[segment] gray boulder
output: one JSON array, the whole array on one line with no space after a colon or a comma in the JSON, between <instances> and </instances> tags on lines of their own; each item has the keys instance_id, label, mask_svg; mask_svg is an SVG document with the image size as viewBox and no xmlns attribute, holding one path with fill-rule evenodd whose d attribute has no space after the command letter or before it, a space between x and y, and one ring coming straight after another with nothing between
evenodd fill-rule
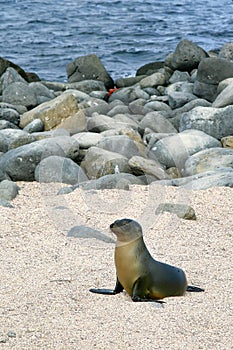
<instances>
[{"instance_id":1,"label":"gray boulder","mask_svg":"<svg viewBox=\"0 0 233 350\"><path fill-rule=\"evenodd\" d=\"M30 144L24 145L6 152L3 156L0 157L0 168L5 178L9 178L13 181L35 181L34 172L36 167L42 159L52 155L65 156L64 151L56 141L52 139L46 139L37 141Z\"/></svg>"},{"instance_id":2,"label":"gray boulder","mask_svg":"<svg viewBox=\"0 0 233 350\"><path fill-rule=\"evenodd\" d=\"M0 120L0 130L7 129L18 129L18 127L14 124L8 121L4 120Z\"/></svg>"},{"instance_id":3,"label":"gray boulder","mask_svg":"<svg viewBox=\"0 0 233 350\"><path fill-rule=\"evenodd\" d=\"M102 141L104 138L104 136L98 133L90 132L83 132L75 134L71 137L74 139L78 142L80 148L85 149L89 148L93 146L96 146L98 142Z\"/></svg>"},{"instance_id":4,"label":"gray boulder","mask_svg":"<svg viewBox=\"0 0 233 350\"><path fill-rule=\"evenodd\" d=\"M2 96L2 101L8 103L16 105L22 105L28 108L32 108L36 106L37 104L37 98L35 92L30 88L28 83L20 82L14 82L6 87L3 91Z\"/></svg>"},{"instance_id":5,"label":"gray boulder","mask_svg":"<svg viewBox=\"0 0 233 350\"><path fill-rule=\"evenodd\" d=\"M157 142L155 144L151 149L151 151L156 159L163 164L168 168L176 166L181 172L184 166L185 161L192 155L204 149L214 147L220 147L221 143L217 140L201 131L197 130L187 130L178 134L164 138Z\"/></svg>"},{"instance_id":6,"label":"gray boulder","mask_svg":"<svg viewBox=\"0 0 233 350\"><path fill-rule=\"evenodd\" d=\"M166 172L163 165L162 165L158 162L152 159L147 159L143 157L139 156L133 156L133 157L129 159L129 165L131 169L133 174L138 175L148 175L152 176L156 179L166 179L170 178Z\"/></svg>"},{"instance_id":7,"label":"gray boulder","mask_svg":"<svg viewBox=\"0 0 233 350\"><path fill-rule=\"evenodd\" d=\"M228 107L221 108L201 107L197 107L190 111L181 115L180 122L180 132L189 129L196 129L201 130L206 133L216 138L216 139L220 139L225 136L233 134L233 122L232 124L233 116L233 106L226 106Z\"/></svg>"},{"instance_id":8,"label":"gray boulder","mask_svg":"<svg viewBox=\"0 0 233 350\"><path fill-rule=\"evenodd\" d=\"M35 168L35 180L39 182L49 183L52 182L57 182L69 184L73 185L88 180L85 174L79 165L78 165L73 161L71 159L59 156L49 156L41 161Z\"/></svg>"},{"instance_id":9,"label":"gray boulder","mask_svg":"<svg viewBox=\"0 0 233 350\"><path fill-rule=\"evenodd\" d=\"M233 61L233 43L231 42L229 43L227 43L222 46L219 52L218 58L219 56L219 58L228 60Z\"/></svg>"},{"instance_id":10,"label":"gray boulder","mask_svg":"<svg viewBox=\"0 0 233 350\"><path fill-rule=\"evenodd\" d=\"M108 116L104 115L96 114L94 116L88 119L87 124L87 130L93 132L101 132L112 129L119 129L127 127L132 127L137 128L138 124L136 123L131 119L123 115L117 115L112 118ZM118 116L122 116L121 118Z\"/></svg>"},{"instance_id":11,"label":"gray boulder","mask_svg":"<svg viewBox=\"0 0 233 350\"><path fill-rule=\"evenodd\" d=\"M163 180L156 182L160 185L173 186L179 186L186 189L191 190L204 190L209 188L214 187L224 186L233 187L233 168L220 168L212 171L208 171L190 176L182 178L173 179L169 180Z\"/></svg>"},{"instance_id":12,"label":"gray boulder","mask_svg":"<svg viewBox=\"0 0 233 350\"><path fill-rule=\"evenodd\" d=\"M112 152L102 149L98 147L90 147L87 151L84 159L81 164L81 166L85 171L89 179L94 179L109 174L113 174L117 172L123 172L130 173L130 168L128 164L128 159L120 154L118 153Z\"/></svg>"},{"instance_id":13,"label":"gray boulder","mask_svg":"<svg viewBox=\"0 0 233 350\"><path fill-rule=\"evenodd\" d=\"M198 65L203 58L208 57L208 54L200 47L194 43L186 39L180 41L177 46L174 52L169 59L165 61L165 65L166 63L171 69L176 70L185 71L189 72L198 67Z\"/></svg>"},{"instance_id":14,"label":"gray boulder","mask_svg":"<svg viewBox=\"0 0 233 350\"><path fill-rule=\"evenodd\" d=\"M0 106L0 120L4 120L14 124L18 126L19 125L20 117L19 113L14 109L10 108L1 108Z\"/></svg>"},{"instance_id":15,"label":"gray boulder","mask_svg":"<svg viewBox=\"0 0 233 350\"><path fill-rule=\"evenodd\" d=\"M84 93L89 95L91 92L95 91L106 92L106 88L104 82L99 80L95 80L90 78L91 79L82 79L82 81L72 82L74 83L67 84L67 91L71 90L69 89L79 90L75 93L77 94L76 98L78 99L78 103L79 102L88 98L89 97L84 95L83 94ZM82 92L82 95L81 93L79 92Z\"/></svg>"},{"instance_id":16,"label":"gray boulder","mask_svg":"<svg viewBox=\"0 0 233 350\"><path fill-rule=\"evenodd\" d=\"M224 106L232 105L233 103L233 82L232 82L224 89L223 90L220 94L218 94L212 105L215 108L226 107Z\"/></svg>"},{"instance_id":17,"label":"gray boulder","mask_svg":"<svg viewBox=\"0 0 233 350\"><path fill-rule=\"evenodd\" d=\"M27 80L27 73L20 67L12 62L1 57L0 58L0 75L1 77L4 72L5 72L8 67L12 67L13 68L26 80Z\"/></svg>"},{"instance_id":18,"label":"gray boulder","mask_svg":"<svg viewBox=\"0 0 233 350\"><path fill-rule=\"evenodd\" d=\"M218 84L223 80L228 78L233 77L233 62L225 60L220 58L210 57L211 58L206 58L202 60L198 68L196 80L194 84L194 91L193 89L194 94L209 101L213 102L217 96L217 92Z\"/></svg>"},{"instance_id":19,"label":"gray boulder","mask_svg":"<svg viewBox=\"0 0 233 350\"><path fill-rule=\"evenodd\" d=\"M68 81L69 83L76 82L90 79L103 81L107 89L113 88L114 87L114 83L112 79L108 73L98 57L94 54L89 54L91 55L81 56L77 58L72 62L67 65L67 71Z\"/></svg>"},{"instance_id":20,"label":"gray boulder","mask_svg":"<svg viewBox=\"0 0 233 350\"><path fill-rule=\"evenodd\" d=\"M168 119L164 117L164 115L160 112L154 111L146 114L139 124L139 128L143 133L146 128L148 128L155 132L160 133L177 133L177 131L175 128Z\"/></svg>"},{"instance_id":21,"label":"gray boulder","mask_svg":"<svg viewBox=\"0 0 233 350\"><path fill-rule=\"evenodd\" d=\"M130 158L135 155L139 155L141 153L140 150L140 145L136 145L138 144L130 138L125 135L114 135L116 136L112 136L106 137L102 140L98 142L96 146L112 152L118 153L129 159Z\"/></svg>"},{"instance_id":22,"label":"gray boulder","mask_svg":"<svg viewBox=\"0 0 233 350\"><path fill-rule=\"evenodd\" d=\"M45 85L40 82L33 82L29 84L29 88L35 93L37 100L37 105L38 105L45 102L50 101L50 100L55 98L56 97L53 91L48 89Z\"/></svg>"},{"instance_id":23,"label":"gray boulder","mask_svg":"<svg viewBox=\"0 0 233 350\"><path fill-rule=\"evenodd\" d=\"M5 152L13 148L16 148L32 142L36 141L36 138L28 133L19 129L2 129L4 130L0 130L0 151Z\"/></svg>"},{"instance_id":24,"label":"gray boulder","mask_svg":"<svg viewBox=\"0 0 233 350\"><path fill-rule=\"evenodd\" d=\"M4 90L11 84L17 82L21 82L27 84L27 82L14 68L10 67L9 66L1 77L1 82L2 90Z\"/></svg>"},{"instance_id":25,"label":"gray boulder","mask_svg":"<svg viewBox=\"0 0 233 350\"><path fill-rule=\"evenodd\" d=\"M188 176L220 168L227 168L233 167L233 149L215 147L213 148L205 149L190 156L186 161L184 167L184 176Z\"/></svg>"},{"instance_id":26,"label":"gray boulder","mask_svg":"<svg viewBox=\"0 0 233 350\"><path fill-rule=\"evenodd\" d=\"M144 185L144 182L138 177L128 173L118 173L116 174L111 174L105 175L97 179L93 180L89 180L88 182L83 183L78 187L82 187L85 190L89 190L96 189L94 190L111 189L116 189L129 190L129 185L134 185L132 184L140 185Z\"/></svg>"},{"instance_id":27,"label":"gray boulder","mask_svg":"<svg viewBox=\"0 0 233 350\"><path fill-rule=\"evenodd\" d=\"M172 84L177 82L184 81L190 82L191 78L188 72L184 71L183 72L181 71L175 70L171 76L169 80L169 84Z\"/></svg>"},{"instance_id":28,"label":"gray boulder","mask_svg":"<svg viewBox=\"0 0 233 350\"><path fill-rule=\"evenodd\" d=\"M194 95L190 93L178 92L173 92L168 95L168 98L169 106L173 109L179 108L183 106L187 103L193 100L197 99L198 98Z\"/></svg>"},{"instance_id":29,"label":"gray boulder","mask_svg":"<svg viewBox=\"0 0 233 350\"><path fill-rule=\"evenodd\" d=\"M3 200L9 201L13 199L17 196L19 189L19 187L12 181L6 180L4 180L0 182L0 199L5 199Z\"/></svg>"},{"instance_id":30,"label":"gray boulder","mask_svg":"<svg viewBox=\"0 0 233 350\"><path fill-rule=\"evenodd\" d=\"M28 133L39 132L44 130L44 125L41 119L37 118L39 119L35 119L25 126L23 130Z\"/></svg>"}]
</instances>

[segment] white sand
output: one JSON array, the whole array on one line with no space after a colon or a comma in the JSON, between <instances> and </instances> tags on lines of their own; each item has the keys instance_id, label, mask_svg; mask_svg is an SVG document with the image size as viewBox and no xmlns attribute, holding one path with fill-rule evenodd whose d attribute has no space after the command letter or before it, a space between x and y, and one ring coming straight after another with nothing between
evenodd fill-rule
<instances>
[{"instance_id":1,"label":"white sand","mask_svg":"<svg viewBox=\"0 0 233 350\"><path fill-rule=\"evenodd\" d=\"M233 211L233 188L219 188L202 191L184 191L174 188L133 186L130 191L109 190L84 192L79 189L69 195L55 196L56 192L63 185L53 184L23 183L18 183L21 188L20 195L13 201L14 209L0 207L0 316L0 349L40 349L72 350L83 349L170 349L174 350L203 349L232 349L233 320L232 293L233 289L232 254ZM114 244L91 238L66 238L68 230L77 225L86 225L96 229L113 238L108 225L116 219L122 217L130 217L140 222L144 229L144 236L147 246L154 258L180 267L185 270L189 283L205 288L205 293L188 293L183 297L167 298L163 308L157 303L133 303L125 292L114 296L97 295L89 292L89 288L94 287L113 288L115 284ZM153 215L158 203L167 201L191 204L196 211L197 221L186 221L169 214Z\"/></svg>"}]
</instances>

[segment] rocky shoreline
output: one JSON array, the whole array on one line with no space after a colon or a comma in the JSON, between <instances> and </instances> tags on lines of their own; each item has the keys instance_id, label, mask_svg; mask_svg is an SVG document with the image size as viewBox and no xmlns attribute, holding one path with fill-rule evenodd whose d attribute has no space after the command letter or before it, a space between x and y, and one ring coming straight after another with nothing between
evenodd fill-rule
<instances>
[{"instance_id":1,"label":"rocky shoreline","mask_svg":"<svg viewBox=\"0 0 233 350\"><path fill-rule=\"evenodd\" d=\"M0 57L0 205L11 206L10 202L18 193L17 181L59 182L70 184L59 193L68 193L78 187L86 189L104 189L108 188L129 189L130 184L147 185L154 182L164 185L179 186L189 189L198 190L216 186L233 186L233 43L223 45L219 52L208 52L191 41L182 40L164 62L153 62L138 69L135 77L121 78L114 82L96 55L81 56L67 66L67 83L43 81L34 73L27 73L14 63Z\"/></svg>"}]
</instances>

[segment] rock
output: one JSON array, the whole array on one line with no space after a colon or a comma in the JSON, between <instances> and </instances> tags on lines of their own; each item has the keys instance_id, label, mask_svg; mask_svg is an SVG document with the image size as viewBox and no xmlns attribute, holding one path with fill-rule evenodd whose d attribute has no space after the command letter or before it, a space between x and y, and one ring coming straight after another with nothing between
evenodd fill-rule
<instances>
[{"instance_id":1,"label":"rock","mask_svg":"<svg viewBox=\"0 0 233 350\"><path fill-rule=\"evenodd\" d=\"M171 69L176 70L191 72L193 69L197 68L200 62L203 58L208 57L208 54L200 47L194 43L186 39L180 41L177 46L174 52L169 59L165 61L165 64L169 66Z\"/></svg>"},{"instance_id":2,"label":"rock","mask_svg":"<svg viewBox=\"0 0 233 350\"><path fill-rule=\"evenodd\" d=\"M164 212L168 212L174 214L175 214L180 218L188 220L196 220L196 217L194 209L190 206L185 204L175 203L160 203L155 212L156 215L160 214Z\"/></svg>"},{"instance_id":3,"label":"rock","mask_svg":"<svg viewBox=\"0 0 233 350\"><path fill-rule=\"evenodd\" d=\"M215 147L213 148L205 149L194 154L189 157L186 161L184 167L184 176L188 176L220 168L227 167L233 167L233 150L226 148Z\"/></svg>"},{"instance_id":4,"label":"rock","mask_svg":"<svg viewBox=\"0 0 233 350\"><path fill-rule=\"evenodd\" d=\"M45 102L50 101L50 100L55 98L56 97L53 91L48 89L45 85L40 82L33 82L29 84L29 88L33 91L34 91L35 95L36 95L37 101L36 105L38 105Z\"/></svg>"},{"instance_id":5,"label":"rock","mask_svg":"<svg viewBox=\"0 0 233 350\"><path fill-rule=\"evenodd\" d=\"M139 155L141 153L140 150L140 146L130 138L128 136L124 135L115 135L117 136L112 136L106 137L100 141L98 143L96 146L103 149L107 150L111 152L118 153L129 159L130 158L135 155Z\"/></svg>"},{"instance_id":6,"label":"rock","mask_svg":"<svg viewBox=\"0 0 233 350\"><path fill-rule=\"evenodd\" d=\"M93 132L101 132L106 130L115 129L119 129L127 127L132 127L137 128L137 123L133 122L134 121L124 116L121 118L117 115L112 118L105 115L101 115L97 114L88 120L87 125L87 130Z\"/></svg>"},{"instance_id":7,"label":"rock","mask_svg":"<svg viewBox=\"0 0 233 350\"><path fill-rule=\"evenodd\" d=\"M86 149L92 147L92 146L96 146L98 142L102 141L104 139L103 135L97 133L91 132L83 132L75 134L71 137L74 138L78 143L80 148Z\"/></svg>"},{"instance_id":8,"label":"rock","mask_svg":"<svg viewBox=\"0 0 233 350\"><path fill-rule=\"evenodd\" d=\"M0 157L0 168L5 178L9 178L13 181L35 181L34 173L36 166L40 163L41 159L45 158L51 155L65 156L64 152L57 142L53 138L49 139L46 139L34 142L33 143L21 146L15 149L10 150Z\"/></svg>"},{"instance_id":9,"label":"rock","mask_svg":"<svg viewBox=\"0 0 233 350\"><path fill-rule=\"evenodd\" d=\"M5 199L3 200L9 201L13 199L17 196L19 189L19 187L12 181L6 180L4 180L0 182L0 199Z\"/></svg>"},{"instance_id":10,"label":"rock","mask_svg":"<svg viewBox=\"0 0 233 350\"><path fill-rule=\"evenodd\" d=\"M0 119L3 120L7 121L14 124L18 126L20 121L20 116L18 112L14 109L10 108L1 108L0 106Z\"/></svg>"},{"instance_id":11,"label":"rock","mask_svg":"<svg viewBox=\"0 0 233 350\"><path fill-rule=\"evenodd\" d=\"M116 80L115 84L117 88L129 87L130 86L137 84L142 79L146 76L142 75L140 76L130 77L120 78Z\"/></svg>"},{"instance_id":12,"label":"rock","mask_svg":"<svg viewBox=\"0 0 233 350\"><path fill-rule=\"evenodd\" d=\"M11 67L15 69L13 70L16 70L27 82L27 75L25 71L20 67L12 62L1 57L0 58L0 75L1 77L4 72L5 72L8 67Z\"/></svg>"},{"instance_id":13,"label":"rock","mask_svg":"<svg viewBox=\"0 0 233 350\"><path fill-rule=\"evenodd\" d=\"M186 189L191 190L204 190L209 188L214 187L224 186L233 187L233 172L232 168L220 168L213 171L209 171L190 176L168 180L163 180L156 182L160 185L173 186L179 186Z\"/></svg>"},{"instance_id":14,"label":"rock","mask_svg":"<svg viewBox=\"0 0 233 350\"><path fill-rule=\"evenodd\" d=\"M64 183L73 185L88 180L85 174L79 165L78 165L73 161L71 159L59 156L51 156L44 159L36 166L35 171L35 180L39 182L49 183L54 182Z\"/></svg>"},{"instance_id":15,"label":"rock","mask_svg":"<svg viewBox=\"0 0 233 350\"><path fill-rule=\"evenodd\" d=\"M173 92L168 95L169 106L173 109L182 107L183 106L187 103L191 101L196 99L197 97L194 95L190 93L178 92Z\"/></svg>"},{"instance_id":16,"label":"rock","mask_svg":"<svg viewBox=\"0 0 233 350\"><path fill-rule=\"evenodd\" d=\"M139 84L141 88L152 87L156 87L160 85L165 85L166 81L166 77L165 74L158 72L156 72L151 75L140 80Z\"/></svg>"},{"instance_id":17,"label":"rock","mask_svg":"<svg viewBox=\"0 0 233 350\"><path fill-rule=\"evenodd\" d=\"M1 77L1 80L2 90L4 90L11 84L17 82L21 82L27 84L27 81L23 78L22 77L14 68L10 67L9 66Z\"/></svg>"},{"instance_id":18,"label":"rock","mask_svg":"<svg viewBox=\"0 0 233 350\"><path fill-rule=\"evenodd\" d=\"M189 182L183 186L182 187L186 189L193 190L205 190L212 187L223 187L221 186L228 187L233 187L233 173L232 169L231 171L224 170L220 169L212 172L213 173L208 175L204 172L205 176L201 178L196 179L193 181Z\"/></svg>"},{"instance_id":19,"label":"rock","mask_svg":"<svg viewBox=\"0 0 233 350\"><path fill-rule=\"evenodd\" d=\"M193 89L194 94L200 97L212 102L215 100L217 93L217 88L219 83L223 80L227 78L233 77L233 62L224 59L218 58L209 57L211 58L206 58L201 61L197 72L197 76L196 80L194 84L194 91Z\"/></svg>"},{"instance_id":20,"label":"rock","mask_svg":"<svg viewBox=\"0 0 233 350\"><path fill-rule=\"evenodd\" d=\"M139 68L136 72L136 76L150 75L156 72L162 68L164 67L164 62L159 62L158 61L154 62L148 63Z\"/></svg>"},{"instance_id":21,"label":"rock","mask_svg":"<svg viewBox=\"0 0 233 350\"><path fill-rule=\"evenodd\" d=\"M0 130L7 129L18 129L18 127L14 124L8 121L4 120L0 120Z\"/></svg>"},{"instance_id":22,"label":"rock","mask_svg":"<svg viewBox=\"0 0 233 350\"><path fill-rule=\"evenodd\" d=\"M72 62L67 65L67 71L68 81L69 83L76 82L89 79L103 81L107 89L113 88L114 87L114 83L112 79L108 73L98 57L94 54L89 54L91 55L81 56L77 58Z\"/></svg>"},{"instance_id":23,"label":"rock","mask_svg":"<svg viewBox=\"0 0 233 350\"><path fill-rule=\"evenodd\" d=\"M232 124L233 116L233 106L228 106L220 109L219 108L203 107L197 107L190 111L181 115L180 122L180 126L179 130L182 131L189 129L196 129L201 130L206 133L216 138L216 139L220 139L225 136L233 134L233 122Z\"/></svg>"},{"instance_id":24,"label":"rock","mask_svg":"<svg viewBox=\"0 0 233 350\"><path fill-rule=\"evenodd\" d=\"M197 130L187 130L175 135L164 138L157 142L155 144L151 149L151 151L157 160L168 168L176 166L181 172L187 159L192 155L204 149L209 148L216 147L220 147L221 143L217 140L201 131Z\"/></svg>"},{"instance_id":25,"label":"rock","mask_svg":"<svg viewBox=\"0 0 233 350\"><path fill-rule=\"evenodd\" d=\"M72 115L61 121L61 123L55 127L55 130L62 129L64 129L70 133L71 135L85 131L86 131L87 125L87 119L85 114L83 110L81 110L79 111L73 115Z\"/></svg>"},{"instance_id":26,"label":"rock","mask_svg":"<svg viewBox=\"0 0 233 350\"><path fill-rule=\"evenodd\" d=\"M99 240L103 241L107 243L115 243L115 240L114 240L101 232L94 229L93 228L82 225L78 226L75 226L70 229L67 235L68 237L81 238L86 238L84 239L90 238Z\"/></svg>"},{"instance_id":27,"label":"rock","mask_svg":"<svg viewBox=\"0 0 233 350\"><path fill-rule=\"evenodd\" d=\"M155 112L150 112L146 114L139 124L139 128L143 133L146 128L150 128L153 131L157 133L177 133L177 131L167 118L165 118L161 112L153 111Z\"/></svg>"},{"instance_id":28,"label":"rock","mask_svg":"<svg viewBox=\"0 0 233 350\"><path fill-rule=\"evenodd\" d=\"M149 94L148 94L139 87L141 86L136 86L138 85L130 87L118 89L116 91L111 94L108 100L110 103L116 100L120 100L121 101L125 104L127 105L133 101L134 101L139 98L147 99L149 98Z\"/></svg>"},{"instance_id":29,"label":"rock","mask_svg":"<svg viewBox=\"0 0 233 350\"><path fill-rule=\"evenodd\" d=\"M229 61L233 61L233 43L231 42L229 43L227 43L222 46L219 52L219 53L218 57L222 59L225 59Z\"/></svg>"},{"instance_id":30,"label":"rock","mask_svg":"<svg viewBox=\"0 0 233 350\"><path fill-rule=\"evenodd\" d=\"M160 112L164 112L169 116L171 112L171 108L165 103L161 101L156 101L152 100L154 101L149 101L145 104L144 108L145 112L147 110L152 110Z\"/></svg>"},{"instance_id":31,"label":"rock","mask_svg":"<svg viewBox=\"0 0 233 350\"><path fill-rule=\"evenodd\" d=\"M37 104L37 98L33 90L29 87L28 83L18 82L14 82L7 86L3 91L2 97L2 101L8 103L18 105L16 104L22 105L28 108L32 108L36 106Z\"/></svg>"},{"instance_id":32,"label":"rock","mask_svg":"<svg viewBox=\"0 0 233 350\"><path fill-rule=\"evenodd\" d=\"M169 80L169 84L171 84L182 81L190 82L191 78L188 72L175 70Z\"/></svg>"},{"instance_id":33,"label":"rock","mask_svg":"<svg viewBox=\"0 0 233 350\"><path fill-rule=\"evenodd\" d=\"M212 106L216 108L224 107L233 104L233 82L227 86L216 98L213 103Z\"/></svg>"},{"instance_id":34,"label":"rock","mask_svg":"<svg viewBox=\"0 0 233 350\"><path fill-rule=\"evenodd\" d=\"M165 89L165 94L169 95L175 92L190 93L192 94L193 93L193 89L194 85L195 84L183 81L181 81L168 85Z\"/></svg>"},{"instance_id":35,"label":"rock","mask_svg":"<svg viewBox=\"0 0 233 350\"><path fill-rule=\"evenodd\" d=\"M129 163L128 163L131 169L133 174L138 175L143 175L141 174L150 175L160 180L162 179L166 179L170 178L164 169L164 166L162 165L158 162L152 159L147 159L140 156L133 156L133 157L129 159Z\"/></svg>"},{"instance_id":36,"label":"rock","mask_svg":"<svg viewBox=\"0 0 233 350\"><path fill-rule=\"evenodd\" d=\"M97 147L90 147L87 151L84 159L81 164L81 166L85 171L89 179L94 179L109 174L113 174L117 171L122 172L126 172L126 173L130 172L130 168L128 164L128 159L118 153L111 152Z\"/></svg>"},{"instance_id":37,"label":"rock","mask_svg":"<svg viewBox=\"0 0 233 350\"><path fill-rule=\"evenodd\" d=\"M172 111L171 116L171 117L176 118L174 117L179 117L185 112L187 112L195 108L196 107L201 107L199 106L206 107L211 107L212 105L211 103L206 100L197 98L196 99L191 101L187 103L183 106Z\"/></svg>"},{"instance_id":38,"label":"rock","mask_svg":"<svg viewBox=\"0 0 233 350\"><path fill-rule=\"evenodd\" d=\"M225 148L232 148L233 150L233 136L225 136L227 137L223 137L221 140L222 146Z\"/></svg>"},{"instance_id":39,"label":"rock","mask_svg":"<svg viewBox=\"0 0 233 350\"><path fill-rule=\"evenodd\" d=\"M20 123L20 127L23 128L28 124L35 119L41 119L44 125L44 130L50 130L57 126L65 119L74 114L78 111L78 107L77 102L75 98L72 94L63 94L50 101L43 103L35 108L23 114Z\"/></svg>"},{"instance_id":40,"label":"rock","mask_svg":"<svg viewBox=\"0 0 233 350\"><path fill-rule=\"evenodd\" d=\"M89 180L88 182L83 183L78 187L82 187L85 190L89 190L96 189L94 190L112 189L116 189L129 190L129 186L134 184L139 185L144 185L144 182L138 177L128 173L119 173L115 174L111 174L105 175L97 179L93 180Z\"/></svg>"},{"instance_id":41,"label":"rock","mask_svg":"<svg viewBox=\"0 0 233 350\"><path fill-rule=\"evenodd\" d=\"M96 80L89 78L91 79L80 79L83 81L78 81L74 83L69 84L68 83L66 88L69 89L73 89L78 90L86 94L89 94L94 91L98 91L107 92L105 85L103 81ZM84 99L83 97L82 99Z\"/></svg>"},{"instance_id":42,"label":"rock","mask_svg":"<svg viewBox=\"0 0 233 350\"><path fill-rule=\"evenodd\" d=\"M4 130L0 130L0 151L5 152L7 152L9 149L16 148L23 145L36 141L35 137L26 132L19 129L2 129Z\"/></svg>"},{"instance_id":43,"label":"rock","mask_svg":"<svg viewBox=\"0 0 233 350\"><path fill-rule=\"evenodd\" d=\"M117 105L110 110L107 114L108 116L112 117L118 114L129 114L130 112L129 107L123 104L124 105L119 104L121 105Z\"/></svg>"},{"instance_id":44,"label":"rock","mask_svg":"<svg viewBox=\"0 0 233 350\"><path fill-rule=\"evenodd\" d=\"M25 126L23 130L28 133L39 132L44 130L44 126L42 120L40 119L34 119L34 120L30 122L30 123Z\"/></svg>"}]
</instances>

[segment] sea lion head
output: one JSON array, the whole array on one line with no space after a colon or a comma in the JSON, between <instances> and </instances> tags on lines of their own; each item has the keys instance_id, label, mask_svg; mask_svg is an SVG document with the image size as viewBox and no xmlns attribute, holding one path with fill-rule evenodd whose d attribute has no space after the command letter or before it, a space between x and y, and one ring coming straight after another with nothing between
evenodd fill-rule
<instances>
[{"instance_id":1,"label":"sea lion head","mask_svg":"<svg viewBox=\"0 0 233 350\"><path fill-rule=\"evenodd\" d=\"M117 236L117 240L124 243L132 241L142 237L142 228L140 224L132 219L124 218L125 219L120 219L113 222L110 226L111 231Z\"/></svg>"}]
</instances>

